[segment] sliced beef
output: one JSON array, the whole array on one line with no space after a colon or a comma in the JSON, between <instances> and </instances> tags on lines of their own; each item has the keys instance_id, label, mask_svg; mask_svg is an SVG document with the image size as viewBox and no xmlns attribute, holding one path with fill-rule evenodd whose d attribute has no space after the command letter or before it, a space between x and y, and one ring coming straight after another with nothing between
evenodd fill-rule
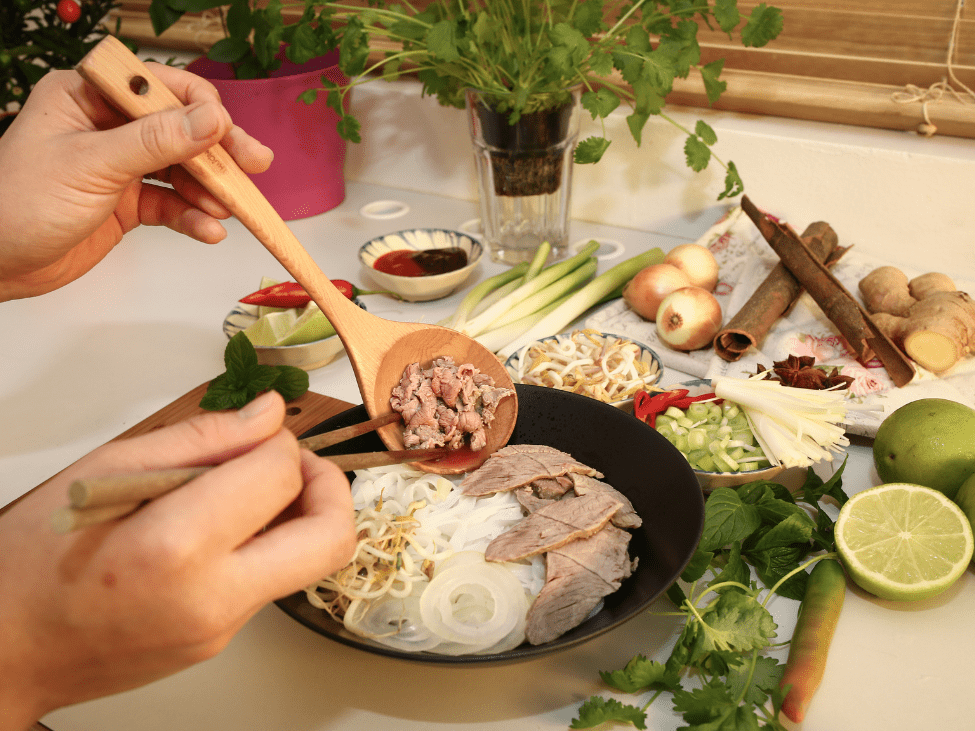
<instances>
[{"instance_id":1,"label":"sliced beef","mask_svg":"<svg viewBox=\"0 0 975 731\"><path fill-rule=\"evenodd\" d=\"M620 502L622 506L620 510L612 516L612 523L618 527L629 529L636 528L642 525L642 520L627 497L608 484L588 475L574 473L571 477L575 494L581 496L595 494L606 494L610 495Z\"/></svg>"},{"instance_id":2,"label":"sliced beef","mask_svg":"<svg viewBox=\"0 0 975 731\"><path fill-rule=\"evenodd\" d=\"M421 369L418 362L411 364L404 370L399 383L393 390L390 400L391 408L402 415L405 424L404 443L407 448L424 448L445 446L455 450L468 444L474 452L486 446L486 430L494 419L496 410L502 399L513 394L513 390L496 387L491 377L481 373L471 364L455 365L450 357L434 359L431 368Z\"/></svg>"},{"instance_id":3,"label":"sliced beef","mask_svg":"<svg viewBox=\"0 0 975 731\"><path fill-rule=\"evenodd\" d=\"M591 536L605 526L622 504L608 493L596 493L582 497L564 498L542 507L492 540L485 549L485 559L489 561L515 561L556 549L572 541Z\"/></svg>"},{"instance_id":4,"label":"sliced beef","mask_svg":"<svg viewBox=\"0 0 975 731\"><path fill-rule=\"evenodd\" d=\"M602 477L601 473L577 461L568 454L554 448L537 445L509 445L492 454L481 467L465 476L460 485L461 491L467 495L482 496L518 488L541 479L552 478L577 473L598 477Z\"/></svg>"},{"instance_id":5,"label":"sliced beef","mask_svg":"<svg viewBox=\"0 0 975 731\"><path fill-rule=\"evenodd\" d=\"M554 640L583 621L603 597L616 591L635 568L635 561L631 561L627 552L630 534L610 524L588 538L578 539L546 554L546 583L528 611L526 633L529 643L536 645Z\"/></svg>"},{"instance_id":6,"label":"sliced beef","mask_svg":"<svg viewBox=\"0 0 975 731\"><path fill-rule=\"evenodd\" d=\"M539 497L533 488L533 484L529 484L515 489L514 492L516 498L527 513L532 513L545 506L557 501L555 499Z\"/></svg>"}]
</instances>

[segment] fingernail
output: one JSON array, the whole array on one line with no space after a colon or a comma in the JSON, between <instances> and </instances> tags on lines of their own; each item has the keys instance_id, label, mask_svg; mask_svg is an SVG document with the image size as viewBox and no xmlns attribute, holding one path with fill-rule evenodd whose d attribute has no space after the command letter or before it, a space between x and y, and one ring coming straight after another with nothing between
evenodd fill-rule
<instances>
[{"instance_id":1,"label":"fingernail","mask_svg":"<svg viewBox=\"0 0 975 731\"><path fill-rule=\"evenodd\" d=\"M219 128L220 121L218 115L214 113L216 106L208 104L202 104L189 109L183 118L184 127L188 135L195 140L205 140L214 134Z\"/></svg>"},{"instance_id":2,"label":"fingernail","mask_svg":"<svg viewBox=\"0 0 975 731\"><path fill-rule=\"evenodd\" d=\"M247 404L239 410L238 414L241 419L253 419L267 411L274 404L276 391L269 391L262 394Z\"/></svg>"}]
</instances>

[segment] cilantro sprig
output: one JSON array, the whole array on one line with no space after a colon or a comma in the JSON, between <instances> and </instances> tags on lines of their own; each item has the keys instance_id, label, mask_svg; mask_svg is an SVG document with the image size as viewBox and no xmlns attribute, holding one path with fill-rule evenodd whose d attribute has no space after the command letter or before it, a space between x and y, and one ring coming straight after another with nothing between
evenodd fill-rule
<instances>
[{"instance_id":1,"label":"cilantro sprig","mask_svg":"<svg viewBox=\"0 0 975 731\"><path fill-rule=\"evenodd\" d=\"M581 704L570 729L585 729L613 722L645 730L648 707L666 692L686 724L682 731L755 731L760 728L786 731L779 714L785 694L779 686L785 665L763 653L777 644L776 624L766 605L775 594L802 601L808 576L807 567L833 548L833 522L822 505L827 498L841 505L848 499L841 482L844 463L827 482L808 469L804 485L794 493L772 481L756 481L737 488L716 488L707 499L702 539L679 581L666 592L685 622L670 656L663 662L638 654L621 669L599 672L604 683L618 692L651 695L642 706L596 695Z\"/></svg>"},{"instance_id":2,"label":"cilantro sprig","mask_svg":"<svg viewBox=\"0 0 975 731\"><path fill-rule=\"evenodd\" d=\"M293 366L260 364L254 346L242 332L238 332L228 342L224 352L225 371L211 381L200 403L200 407L207 410L239 409L264 391L277 390L287 402L296 399L308 390L309 382L308 372Z\"/></svg>"}]
</instances>

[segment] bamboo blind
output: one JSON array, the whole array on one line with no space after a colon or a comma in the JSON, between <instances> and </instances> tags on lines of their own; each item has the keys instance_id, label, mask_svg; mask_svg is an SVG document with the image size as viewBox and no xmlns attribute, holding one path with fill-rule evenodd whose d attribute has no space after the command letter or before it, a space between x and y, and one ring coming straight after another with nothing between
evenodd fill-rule
<instances>
[{"instance_id":1,"label":"bamboo blind","mask_svg":"<svg viewBox=\"0 0 975 731\"><path fill-rule=\"evenodd\" d=\"M975 10L956 0L770 0L783 11L784 29L778 38L763 49L745 49L719 31L703 28L699 34L704 63L724 57L727 89L716 107L727 110L913 131L922 123L929 122L942 134L975 138L975 96L967 90L975 88ZM121 22L120 33L145 46L204 52L222 33L218 19L187 16L157 39L148 20L148 0L124 0L116 13ZM708 106L702 85L693 73L687 80L678 80L669 102L690 106ZM758 2L739 0L742 13L747 15Z\"/></svg>"}]
</instances>

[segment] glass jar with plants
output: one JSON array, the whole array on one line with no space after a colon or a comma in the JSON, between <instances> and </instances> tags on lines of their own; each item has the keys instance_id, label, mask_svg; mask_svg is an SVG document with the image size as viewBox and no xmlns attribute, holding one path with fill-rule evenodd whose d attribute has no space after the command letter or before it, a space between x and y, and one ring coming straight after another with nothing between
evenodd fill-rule
<instances>
[{"instance_id":1,"label":"glass jar with plants","mask_svg":"<svg viewBox=\"0 0 975 731\"><path fill-rule=\"evenodd\" d=\"M255 8L246 0L227 5L212 0L151 0L157 33L184 12L224 6L227 34L209 53L238 64L243 74L258 73L285 42L289 59L298 60L339 48L339 66L349 82L341 85L324 79L321 86L306 90L301 97L310 104L322 92L339 115L339 133L349 141L360 141L359 123L342 102L352 88L375 77L390 80L414 72L426 95L435 96L441 104L468 109L480 184L483 234L496 259L511 263L531 258L537 244L547 239L558 256L566 249L571 163L597 163L611 143L605 133L576 140L579 114L588 113L605 127L604 119L622 104L629 106L626 124L638 145L649 117L659 114L687 134L684 149L688 166L699 172L713 159L725 169L725 187L718 198L736 197L744 188L736 167L712 154L717 135L703 120L689 130L664 113L665 100L675 80L699 72L711 104L723 93L722 60L701 64L698 26L717 27L747 47L762 47L777 36L783 25L781 10L761 2L743 17L735 0L445 0L408 3L370 0L367 5L310 0L297 4L301 16L285 22L280 0Z\"/></svg>"}]
</instances>

